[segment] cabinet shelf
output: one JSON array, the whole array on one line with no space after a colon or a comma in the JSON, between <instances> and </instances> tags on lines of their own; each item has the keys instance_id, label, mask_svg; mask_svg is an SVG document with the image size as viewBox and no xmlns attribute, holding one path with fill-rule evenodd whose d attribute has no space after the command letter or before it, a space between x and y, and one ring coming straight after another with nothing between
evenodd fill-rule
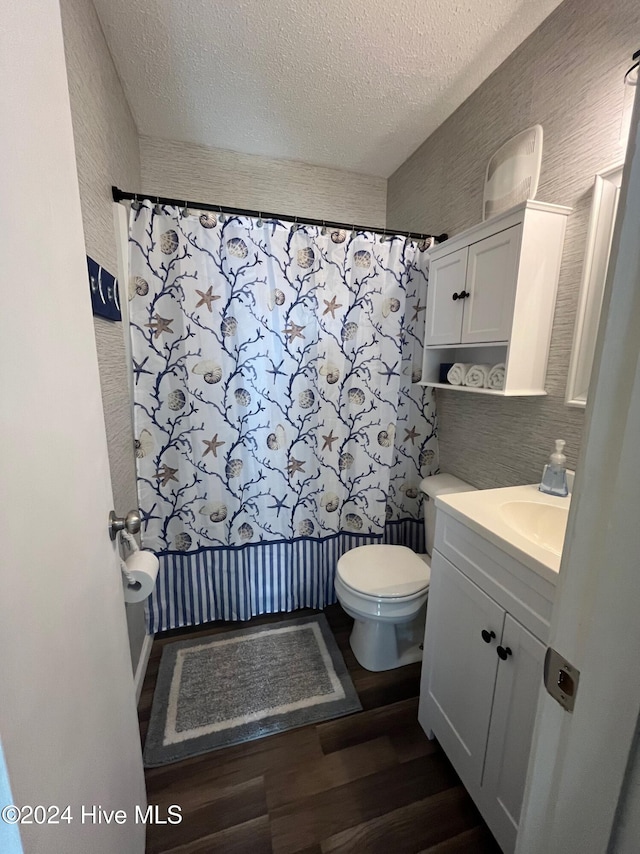
<instances>
[{"instance_id":1,"label":"cabinet shelf","mask_svg":"<svg viewBox=\"0 0 640 854\"><path fill-rule=\"evenodd\" d=\"M497 390L485 388L477 388L459 385L458 386L447 383L443 383L426 381L420 381L419 385L440 389L505 397L532 396L544 396L548 393L544 390L535 390L511 391Z\"/></svg>"},{"instance_id":2,"label":"cabinet shelf","mask_svg":"<svg viewBox=\"0 0 640 854\"><path fill-rule=\"evenodd\" d=\"M495 342L486 342L486 344L480 345L476 343L458 343L435 345L426 345L427 350L465 349L472 348L476 348L479 346L483 346L508 347L508 341L497 341Z\"/></svg>"},{"instance_id":3,"label":"cabinet shelf","mask_svg":"<svg viewBox=\"0 0 640 854\"><path fill-rule=\"evenodd\" d=\"M466 345L444 345L440 347L426 347L424 351L421 384L441 389L454 390L498 396L509 396L515 393L511 389L503 390L498 390L465 386L457 386L440 380L440 365L458 362L473 364L488 364L493 365L501 363L507 364L508 344L490 344L486 345L468 344ZM531 394L531 389L527 389L523 392L519 391L521 396Z\"/></svg>"}]
</instances>

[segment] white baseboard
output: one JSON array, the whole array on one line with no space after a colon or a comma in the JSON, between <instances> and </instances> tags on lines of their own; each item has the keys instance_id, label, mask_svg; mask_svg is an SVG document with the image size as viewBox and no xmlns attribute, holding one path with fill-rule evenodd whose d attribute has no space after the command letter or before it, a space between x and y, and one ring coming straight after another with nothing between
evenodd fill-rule
<instances>
[{"instance_id":1,"label":"white baseboard","mask_svg":"<svg viewBox=\"0 0 640 854\"><path fill-rule=\"evenodd\" d=\"M136 695L136 705L138 704L140 697L154 638L154 634L147 634L144 639L141 650L134 678L134 684Z\"/></svg>"}]
</instances>

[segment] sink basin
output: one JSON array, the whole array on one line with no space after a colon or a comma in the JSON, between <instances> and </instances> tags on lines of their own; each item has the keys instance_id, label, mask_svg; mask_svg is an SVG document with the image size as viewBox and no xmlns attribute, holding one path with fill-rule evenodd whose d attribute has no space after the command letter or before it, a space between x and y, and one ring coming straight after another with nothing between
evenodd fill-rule
<instances>
[{"instance_id":1,"label":"sink basin","mask_svg":"<svg viewBox=\"0 0 640 854\"><path fill-rule=\"evenodd\" d=\"M553 584L557 583L571 498L553 496L539 491L537 483L517 486L449 494L436 497L435 508L450 515L477 533L493 545ZM434 548L438 549L438 529Z\"/></svg>"},{"instance_id":2,"label":"sink basin","mask_svg":"<svg viewBox=\"0 0 640 854\"><path fill-rule=\"evenodd\" d=\"M568 517L568 506L564 507L530 501L519 500L504 502L498 510L504 522L523 537L536 544L560 556L562 552Z\"/></svg>"}]
</instances>

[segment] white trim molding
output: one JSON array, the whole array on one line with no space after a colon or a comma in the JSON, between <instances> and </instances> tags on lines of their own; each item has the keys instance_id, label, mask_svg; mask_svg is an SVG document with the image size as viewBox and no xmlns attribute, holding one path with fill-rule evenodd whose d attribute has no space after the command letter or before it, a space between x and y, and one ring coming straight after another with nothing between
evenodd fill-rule
<instances>
[{"instance_id":1,"label":"white trim molding","mask_svg":"<svg viewBox=\"0 0 640 854\"><path fill-rule=\"evenodd\" d=\"M594 357L595 346L619 197L623 166L622 162L596 174L594 184L593 197L584 264L583 275L575 324L571 358L568 376L565 399L567 406L585 408Z\"/></svg>"}]
</instances>

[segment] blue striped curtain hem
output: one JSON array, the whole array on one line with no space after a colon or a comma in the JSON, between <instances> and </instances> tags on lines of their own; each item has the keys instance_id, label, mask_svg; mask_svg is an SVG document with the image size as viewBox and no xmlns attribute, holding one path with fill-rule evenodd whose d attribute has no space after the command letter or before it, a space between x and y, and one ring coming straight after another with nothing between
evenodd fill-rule
<instances>
[{"instance_id":1,"label":"blue striped curtain hem","mask_svg":"<svg viewBox=\"0 0 640 854\"><path fill-rule=\"evenodd\" d=\"M218 620L243 621L257 615L292 611L303 608L321 609L336 601L334 586L335 570L338 558L349 549L368 544L383 543L408 546L418 553L425 552L423 520L407 519L388 523L382 535L360 535L344 532L324 539L299 538L292 540L203 549L193 552L165 552L158 554L160 567L155 589L147 604L148 631L152 633Z\"/></svg>"}]
</instances>

